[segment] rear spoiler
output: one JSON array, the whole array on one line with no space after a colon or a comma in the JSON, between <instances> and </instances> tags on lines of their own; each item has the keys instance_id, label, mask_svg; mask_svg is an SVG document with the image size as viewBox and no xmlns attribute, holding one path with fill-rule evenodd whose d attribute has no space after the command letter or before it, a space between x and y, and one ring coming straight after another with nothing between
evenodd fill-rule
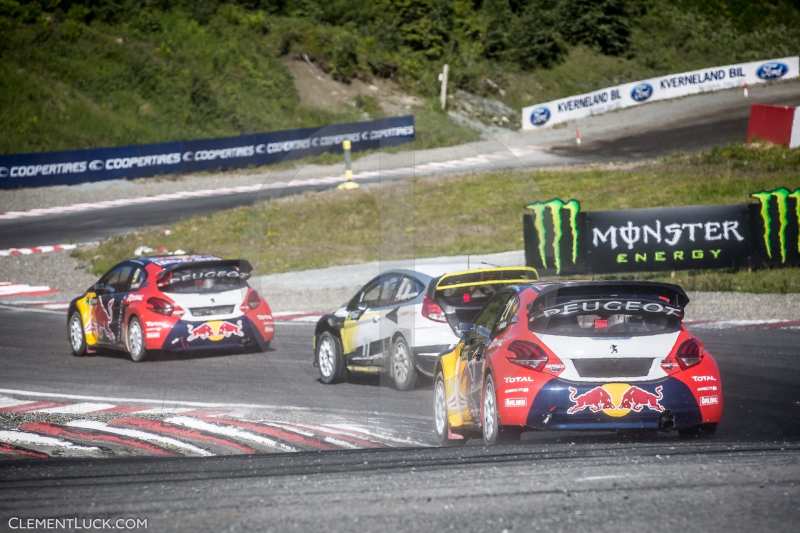
<instances>
[{"instance_id":1,"label":"rear spoiler","mask_svg":"<svg viewBox=\"0 0 800 533\"><path fill-rule=\"evenodd\" d=\"M521 284L530 283L538 280L538 272L533 267L496 267L494 268L483 268L445 274L440 277L436 283L435 290L439 290L452 289L485 285L512 284Z\"/></svg>"},{"instance_id":2,"label":"rear spoiler","mask_svg":"<svg viewBox=\"0 0 800 533\"><path fill-rule=\"evenodd\" d=\"M206 275L200 277L216 277L219 272L225 273L222 277L237 277L241 279L248 279L252 270L252 266L247 260L239 259L233 260L216 260L192 262L182 262L170 265L164 268L158 275L157 282L159 286L170 284L173 279L181 280L180 270L202 270L206 271Z\"/></svg>"},{"instance_id":3,"label":"rear spoiler","mask_svg":"<svg viewBox=\"0 0 800 533\"><path fill-rule=\"evenodd\" d=\"M529 316L533 319L548 318L556 316L567 316L598 311L613 312L637 312L666 315L683 318L685 306L689 303L689 298L681 287L673 284L653 282L631 281L601 281L591 282L557 283L544 287L531 305Z\"/></svg>"}]
</instances>

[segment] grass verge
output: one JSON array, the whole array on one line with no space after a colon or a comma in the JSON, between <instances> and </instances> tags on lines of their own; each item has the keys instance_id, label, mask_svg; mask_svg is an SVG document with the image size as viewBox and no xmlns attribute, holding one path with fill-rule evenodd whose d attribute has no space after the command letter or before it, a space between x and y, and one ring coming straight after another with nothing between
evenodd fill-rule
<instances>
[{"instance_id":1,"label":"grass verge","mask_svg":"<svg viewBox=\"0 0 800 533\"><path fill-rule=\"evenodd\" d=\"M532 200L556 197L580 199L585 210L748 202L749 192L782 186L800 187L800 152L777 147L735 145L692 155L673 156L635 167L604 167L543 171L501 172L446 178L421 178L391 185L369 187L350 192L332 191L305 194L188 219L171 226L111 238L95 249L80 250L74 255L90 263L93 272L102 273L116 262L132 255L135 248L141 245L214 253L225 257L244 256L251 260L259 273L281 272L376 260L506 251L523 248L521 220L524 205ZM766 292L800 292L800 269L782 269L769 271L747 272L708 271L679 273L676 279L690 289Z\"/></svg>"}]
</instances>

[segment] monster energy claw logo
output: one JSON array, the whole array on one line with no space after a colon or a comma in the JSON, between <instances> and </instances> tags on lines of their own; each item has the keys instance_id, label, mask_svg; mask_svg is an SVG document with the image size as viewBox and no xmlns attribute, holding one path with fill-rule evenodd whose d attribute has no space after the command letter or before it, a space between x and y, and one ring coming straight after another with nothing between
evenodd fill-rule
<instances>
[{"instance_id":1,"label":"monster energy claw logo","mask_svg":"<svg viewBox=\"0 0 800 533\"><path fill-rule=\"evenodd\" d=\"M769 259L773 258L772 234L773 228L773 219L771 209L771 202L774 197L777 204L778 225L777 232L780 250L781 263L786 263L788 250L787 231L789 224L789 198L793 198L795 202L795 224L800 226L800 187L791 192L786 188L782 187L769 191L764 191L752 194L760 203L760 215L762 220L764 245ZM800 255L800 231L798 231L797 251Z\"/></svg>"},{"instance_id":2,"label":"monster energy claw logo","mask_svg":"<svg viewBox=\"0 0 800 533\"><path fill-rule=\"evenodd\" d=\"M571 256L572 265L577 263L579 232L577 218L580 211L580 202L574 199L565 202L556 198L545 202L532 202L525 207L534 213L534 226L538 242L538 251L542 266L548 268L546 251L547 233L545 222L545 214L548 210L551 217L553 229L552 249L554 260L554 266L557 274L561 272L561 242L563 235L562 213L565 209L569 214L569 224L572 241Z\"/></svg>"}]
</instances>

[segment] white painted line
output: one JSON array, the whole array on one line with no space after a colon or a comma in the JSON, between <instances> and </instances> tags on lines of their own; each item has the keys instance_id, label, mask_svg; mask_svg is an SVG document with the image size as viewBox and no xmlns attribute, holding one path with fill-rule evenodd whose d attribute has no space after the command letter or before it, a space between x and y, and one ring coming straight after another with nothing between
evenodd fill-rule
<instances>
[{"instance_id":1,"label":"white painted line","mask_svg":"<svg viewBox=\"0 0 800 533\"><path fill-rule=\"evenodd\" d=\"M15 305L4 304L0 304L0 309L4 309L19 312L30 312L37 313L56 314L62 316L64 312L55 310L26 307Z\"/></svg>"},{"instance_id":2,"label":"white painted line","mask_svg":"<svg viewBox=\"0 0 800 533\"><path fill-rule=\"evenodd\" d=\"M63 414L84 414L115 407L115 405L106 403L99 403L82 402L73 404L48 408L38 411L42 413Z\"/></svg>"},{"instance_id":3,"label":"white painted line","mask_svg":"<svg viewBox=\"0 0 800 533\"><path fill-rule=\"evenodd\" d=\"M203 431L226 436L235 439L248 441L279 450L289 452L300 451L296 448L261 435L230 426L224 426L210 423L194 418L181 416L165 419L165 422Z\"/></svg>"},{"instance_id":4,"label":"white painted line","mask_svg":"<svg viewBox=\"0 0 800 533\"><path fill-rule=\"evenodd\" d=\"M340 447L354 449L359 449L359 446L355 445L355 444L327 436L323 436L310 430L306 430L294 425L275 422L270 422L268 423L262 422L263 424L308 437L313 437L320 438L325 442Z\"/></svg>"},{"instance_id":5,"label":"white painted line","mask_svg":"<svg viewBox=\"0 0 800 533\"><path fill-rule=\"evenodd\" d=\"M576 479L577 482L594 481L612 479L624 478L628 476L622 475L611 474L609 475L604 475L588 476Z\"/></svg>"},{"instance_id":6,"label":"white painted line","mask_svg":"<svg viewBox=\"0 0 800 533\"><path fill-rule=\"evenodd\" d=\"M136 412L137 416L140 415L159 415L176 414L180 414L188 412L195 410L194 408L186 407L159 407Z\"/></svg>"},{"instance_id":7,"label":"white painted line","mask_svg":"<svg viewBox=\"0 0 800 533\"><path fill-rule=\"evenodd\" d=\"M52 310L64 310L68 309L70 303L66 302L62 302L64 303L57 303L43 304L41 307L45 309Z\"/></svg>"},{"instance_id":8,"label":"white painted line","mask_svg":"<svg viewBox=\"0 0 800 533\"><path fill-rule=\"evenodd\" d=\"M355 444L334 438L332 437L326 436L322 438L323 441L333 445L345 448L354 449L359 449L359 446Z\"/></svg>"},{"instance_id":9,"label":"white painted line","mask_svg":"<svg viewBox=\"0 0 800 533\"><path fill-rule=\"evenodd\" d=\"M47 292L53 290L48 286L33 286L26 284L15 284L6 286L0 287L0 297L18 294L28 294L40 292Z\"/></svg>"},{"instance_id":10,"label":"white painted line","mask_svg":"<svg viewBox=\"0 0 800 533\"><path fill-rule=\"evenodd\" d=\"M195 455L204 456L213 456L214 454L206 450L193 445L173 438L139 430L113 427L101 422L86 420L76 420L66 424L66 426L99 431L134 438L148 442L182 450Z\"/></svg>"},{"instance_id":11,"label":"white painted line","mask_svg":"<svg viewBox=\"0 0 800 533\"><path fill-rule=\"evenodd\" d=\"M428 446L427 444L407 438L398 438L385 433L365 429L362 427L349 424L330 424L325 426L339 429L349 433L344 433L358 438L359 434L376 439L404 444L409 444L417 446Z\"/></svg>"},{"instance_id":12,"label":"white painted line","mask_svg":"<svg viewBox=\"0 0 800 533\"><path fill-rule=\"evenodd\" d=\"M33 403L29 400L19 400L14 398L6 397L0 397L0 408L14 407L20 405Z\"/></svg>"},{"instance_id":13,"label":"white painted line","mask_svg":"<svg viewBox=\"0 0 800 533\"><path fill-rule=\"evenodd\" d=\"M58 448L62 448L75 451L96 452L100 453L100 448L93 446L85 446L72 443L72 442L53 437L15 430L0 430L0 442L4 442L12 444L18 444L24 446L44 446Z\"/></svg>"}]
</instances>

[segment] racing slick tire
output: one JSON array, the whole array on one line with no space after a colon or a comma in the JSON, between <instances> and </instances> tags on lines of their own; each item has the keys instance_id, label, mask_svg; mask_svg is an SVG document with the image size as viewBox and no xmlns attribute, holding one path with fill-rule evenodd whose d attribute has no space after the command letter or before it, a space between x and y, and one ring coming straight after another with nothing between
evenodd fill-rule
<instances>
[{"instance_id":1,"label":"racing slick tire","mask_svg":"<svg viewBox=\"0 0 800 533\"><path fill-rule=\"evenodd\" d=\"M493 378L491 374L487 374L484 382L482 408L481 411L481 427L484 444L489 445L519 441L522 432L522 428L512 427L502 427L499 423L498 407L496 391Z\"/></svg>"},{"instance_id":2,"label":"racing slick tire","mask_svg":"<svg viewBox=\"0 0 800 533\"><path fill-rule=\"evenodd\" d=\"M679 436L683 438L699 438L710 437L715 434L717 427L717 423L706 423L700 425L684 428L678 430Z\"/></svg>"},{"instance_id":3,"label":"racing slick tire","mask_svg":"<svg viewBox=\"0 0 800 533\"><path fill-rule=\"evenodd\" d=\"M438 442L440 446L454 446L466 444L466 437L458 438L452 438L454 433L451 429L449 423L447 409L447 401L445 385L443 373L440 369L437 373L434 382L434 427Z\"/></svg>"},{"instance_id":4,"label":"racing slick tire","mask_svg":"<svg viewBox=\"0 0 800 533\"><path fill-rule=\"evenodd\" d=\"M138 318L135 316L129 320L125 340L126 347L130 357L133 362L139 362L144 361L147 357L148 353L145 346L144 337L144 333L140 322Z\"/></svg>"},{"instance_id":5,"label":"racing slick tire","mask_svg":"<svg viewBox=\"0 0 800 533\"><path fill-rule=\"evenodd\" d=\"M328 331L324 331L318 338L316 344L316 357L320 375L320 379L323 383L330 384L345 380L347 377L347 371L344 359L341 343L338 337Z\"/></svg>"},{"instance_id":6,"label":"racing slick tire","mask_svg":"<svg viewBox=\"0 0 800 533\"><path fill-rule=\"evenodd\" d=\"M73 356L84 356L87 352L87 347L82 319L78 311L73 311L69 318L67 328L68 338Z\"/></svg>"},{"instance_id":7,"label":"racing slick tire","mask_svg":"<svg viewBox=\"0 0 800 533\"><path fill-rule=\"evenodd\" d=\"M389 367L389 371L395 387L399 390L410 390L414 388L417 378L417 372L415 367L413 355L405 338L401 335L397 335L391 345Z\"/></svg>"}]
</instances>

